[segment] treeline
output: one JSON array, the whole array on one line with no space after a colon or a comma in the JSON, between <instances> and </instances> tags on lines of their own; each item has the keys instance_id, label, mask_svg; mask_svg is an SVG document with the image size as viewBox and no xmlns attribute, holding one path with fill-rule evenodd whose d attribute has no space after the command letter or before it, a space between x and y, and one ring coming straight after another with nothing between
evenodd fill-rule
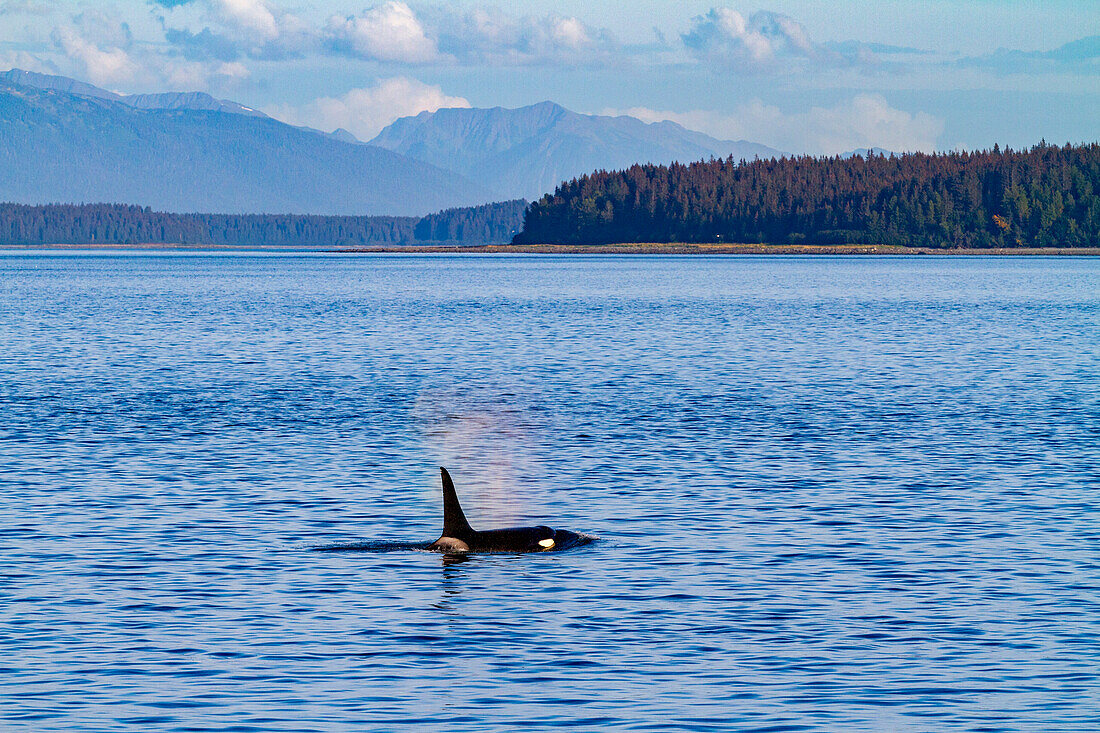
<instances>
[{"instance_id":1,"label":"treeline","mask_svg":"<svg viewBox=\"0 0 1100 733\"><path fill-rule=\"evenodd\" d=\"M707 242L835 244L850 243L889 244L949 248L1029 247L1052 246L1100 246L1100 144L1054 147L1044 142L1026 151L1000 150L938 154L874 155L840 158L795 157L747 162L726 159L682 165L637 165L620 172L601 171L564 183L528 208L523 232L513 240L517 243Z\"/></svg>"},{"instance_id":2,"label":"treeline","mask_svg":"<svg viewBox=\"0 0 1100 733\"><path fill-rule=\"evenodd\" d=\"M524 198L478 206L449 209L418 219L413 228L413 241L417 243L452 243L465 244L509 242L522 228L527 202Z\"/></svg>"},{"instance_id":3,"label":"treeline","mask_svg":"<svg viewBox=\"0 0 1100 733\"><path fill-rule=\"evenodd\" d=\"M332 246L337 247L433 243L476 244L508 242L521 227L526 201L516 200L474 207L450 209L423 217L366 216L179 214L153 211L146 207L115 204L58 204L42 205L0 204L0 245L94 244L152 244L262 246Z\"/></svg>"}]
</instances>

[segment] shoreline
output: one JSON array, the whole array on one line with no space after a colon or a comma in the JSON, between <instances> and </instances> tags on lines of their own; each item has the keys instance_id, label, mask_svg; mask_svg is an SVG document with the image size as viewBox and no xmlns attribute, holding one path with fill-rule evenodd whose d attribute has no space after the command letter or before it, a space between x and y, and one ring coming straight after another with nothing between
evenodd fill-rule
<instances>
[{"instance_id":1,"label":"shoreline","mask_svg":"<svg viewBox=\"0 0 1100 733\"><path fill-rule=\"evenodd\" d=\"M251 251L358 254L515 254L602 255L846 255L1035 256L1100 256L1100 247L1033 247L973 249L946 249L892 245L805 245L658 243L633 243L594 245L512 244L464 245L390 245L343 247L276 245L222 245L154 243L122 244L78 244L0 245L0 253L41 250L60 251L73 250L134 251L245 252Z\"/></svg>"},{"instance_id":2,"label":"shoreline","mask_svg":"<svg viewBox=\"0 0 1100 733\"><path fill-rule=\"evenodd\" d=\"M1100 247L1069 248L1065 247L1033 248L944 249L890 245L797 245L654 243L633 243L627 244L583 245L510 244L465 246L433 245L412 245L400 247L360 247L329 250L333 252L370 254L383 253L460 254L548 254L703 255L914 255L1019 256L1100 256Z\"/></svg>"}]
</instances>

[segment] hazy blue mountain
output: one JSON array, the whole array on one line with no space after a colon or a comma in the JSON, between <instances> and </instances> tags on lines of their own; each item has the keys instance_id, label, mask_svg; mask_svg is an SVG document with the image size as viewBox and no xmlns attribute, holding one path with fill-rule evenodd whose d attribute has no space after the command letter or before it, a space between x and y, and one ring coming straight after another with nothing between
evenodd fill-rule
<instances>
[{"instance_id":1,"label":"hazy blue mountain","mask_svg":"<svg viewBox=\"0 0 1100 733\"><path fill-rule=\"evenodd\" d=\"M119 101L130 106L140 109L180 109L216 111L260 117L268 117L264 113L229 100L217 99L208 94L200 92L142 94L122 96Z\"/></svg>"},{"instance_id":2,"label":"hazy blue mountain","mask_svg":"<svg viewBox=\"0 0 1100 733\"><path fill-rule=\"evenodd\" d=\"M89 93L88 85L56 83L49 88L16 84L0 78L0 200L20 203L79 202L131 203L163 210L233 213L284 213L420 215L446 208L484 203L493 199L492 192L456 174L375 146L344 142L318 132L289 126L268 117L226 112L220 107L206 108L204 95L148 95L137 99Z\"/></svg>"},{"instance_id":3,"label":"hazy blue mountain","mask_svg":"<svg viewBox=\"0 0 1100 733\"><path fill-rule=\"evenodd\" d=\"M217 99L206 93L194 92L122 95L67 77L50 75L16 69L0 73L0 81L18 85L58 91L120 102L129 106L142 109L186 109L218 111L254 116L267 117L264 113L229 100Z\"/></svg>"},{"instance_id":4,"label":"hazy blue mountain","mask_svg":"<svg viewBox=\"0 0 1100 733\"><path fill-rule=\"evenodd\" d=\"M840 158L849 158L857 156L868 158L868 155L883 156L887 157L898 154L894 152L883 148L875 147L869 148L859 148L839 154Z\"/></svg>"},{"instance_id":5,"label":"hazy blue mountain","mask_svg":"<svg viewBox=\"0 0 1100 733\"><path fill-rule=\"evenodd\" d=\"M0 81L8 83L45 89L50 89L80 95L119 100L121 96L90 84L66 77L50 75L13 68L4 72L0 72Z\"/></svg>"},{"instance_id":6,"label":"hazy blue mountain","mask_svg":"<svg viewBox=\"0 0 1100 733\"><path fill-rule=\"evenodd\" d=\"M746 158L777 156L780 151L747 141L722 141L671 122L646 123L629 116L610 117L575 113L549 101L526 107L479 109L448 108L396 120L369 143L459 173L490 188L498 198L538 198L544 193L553 191L559 182L599 169L621 169L636 163L689 162L712 157Z\"/></svg>"},{"instance_id":7,"label":"hazy blue mountain","mask_svg":"<svg viewBox=\"0 0 1100 733\"><path fill-rule=\"evenodd\" d=\"M599 169L625 168L635 163L689 162L712 157L752 158L779 155L777 150L746 141L722 141L670 122L645 123L635 118L583 115L548 102L517 109L446 109L397 120L367 144L342 128L330 133L282 124L249 107L200 92L122 95L69 78L14 69L0 73L0 159L10 163L0 174L0 199L23 203L99 201L136 204L177 211L416 215L439 209L516 198L535 199L565 180Z\"/></svg>"},{"instance_id":8,"label":"hazy blue mountain","mask_svg":"<svg viewBox=\"0 0 1100 733\"><path fill-rule=\"evenodd\" d=\"M356 144L360 144L361 142L354 134L342 127L334 130L330 133L328 133L331 137L342 141Z\"/></svg>"}]
</instances>

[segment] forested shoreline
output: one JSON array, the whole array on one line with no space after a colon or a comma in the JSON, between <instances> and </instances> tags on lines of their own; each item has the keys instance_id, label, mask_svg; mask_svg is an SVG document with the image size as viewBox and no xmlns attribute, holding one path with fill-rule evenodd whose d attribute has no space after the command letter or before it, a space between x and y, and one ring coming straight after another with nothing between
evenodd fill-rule
<instances>
[{"instance_id":1,"label":"forested shoreline","mask_svg":"<svg viewBox=\"0 0 1100 733\"><path fill-rule=\"evenodd\" d=\"M1044 247L1094 247L1100 244L1100 144L1053 146L1042 143L1026 151L1000 150L935 154L878 155L821 158L794 157L746 162L724 159L681 165L636 165L621 171L600 171L569 181L528 208L523 231L512 240L516 244L597 244L635 242L728 242L790 244L877 244L943 248Z\"/></svg>"},{"instance_id":2,"label":"forested shoreline","mask_svg":"<svg viewBox=\"0 0 1100 733\"><path fill-rule=\"evenodd\" d=\"M113 204L0 204L0 245L129 245L363 247L449 244L588 245L641 242L660 243L811 245L880 245L950 249L1100 247L1100 144L1053 146L1043 143L1023 152L995 147L988 151L819 158L799 157L746 161L729 158L687 164L637 165L621 171L600 171L560 184L555 192L530 205L518 200L447 210L422 217L263 214L247 215L156 212L147 207Z\"/></svg>"},{"instance_id":3,"label":"forested shoreline","mask_svg":"<svg viewBox=\"0 0 1100 733\"><path fill-rule=\"evenodd\" d=\"M340 246L402 245L435 243L458 244L481 244L507 242L521 228L526 201L516 200L471 207L450 209L422 217L257 214L251 215L167 213L136 206L116 204L50 204L46 205L0 204L0 245L51 245L55 244L118 245L141 244L235 246Z\"/></svg>"}]
</instances>

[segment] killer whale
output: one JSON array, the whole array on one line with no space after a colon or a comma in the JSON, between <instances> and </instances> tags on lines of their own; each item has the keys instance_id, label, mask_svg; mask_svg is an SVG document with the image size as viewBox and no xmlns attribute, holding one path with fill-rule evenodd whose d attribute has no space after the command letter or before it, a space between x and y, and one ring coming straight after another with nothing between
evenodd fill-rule
<instances>
[{"instance_id":1,"label":"killer whale","mask_svg":"<svg viewBox=\"0 0 1100 733\"><path fill-rule=\"evenodd\" d=\"M433 542L370 541L331 545L315 546L309 549L322 552L360 552L433 551L443 553L445 564L463 561L469 554L484 553L533 553L565 550L589 544L598 539L591 535L543 526L510 528L482 531L474 530L467 520L460 505L452 480L446 469L441 467L443 507L443 529L439 538Z\"/></svg>"},{"instance_id":2,"label":"killer whale","mask_svg":"<svg viewBox=\"0 0 1100 733\"><path fill-rule=\"evenodd\" d=\"M426 549L450 554L487 552L524 553L558 551L590 543L595 538L580 533L543 526L510 528L480 531L473 529L468 522L460 505L453 482L447 470L440 466L443 504L443 529L440 537Z\"/></svg>"}]
</instances>

